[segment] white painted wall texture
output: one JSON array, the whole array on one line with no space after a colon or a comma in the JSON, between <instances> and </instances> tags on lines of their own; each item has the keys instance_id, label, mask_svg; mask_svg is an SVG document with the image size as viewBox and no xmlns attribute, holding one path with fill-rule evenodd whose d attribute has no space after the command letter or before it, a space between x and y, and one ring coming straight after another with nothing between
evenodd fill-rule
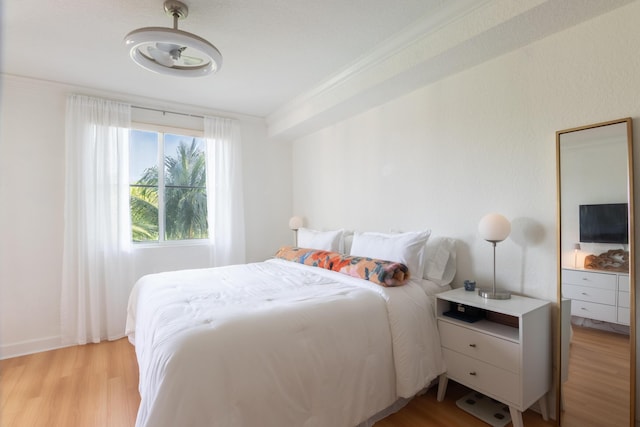
<instances>
[{"instance_id":1,"label":"white painted wall texture","mask_svg":"<svg viewBox=\"0 0 640 427\"><path fill-rule=\"evenodd\" d=\"M0 108L0 262L0 358L60 347L60 303L64 218L64 139L66 95L75 91L86 94L88 89L78 88L4 75ZM259 261L273 255L279 245L290 243L291 233L286 225L291 211L291 152L289 143L268 144L264 120L239 116L243 141L243 158L247 238L247 261ZM137 277L149 273L178 269L208 267L208 253L203 246L174 246L161 248L136 249L135 268ZM103 94L111 99L119 99L118 94ZM147 100L135 104L148 105Z\"/></svg>"},{"instance_id":2,"label":"white painted wall texture","mask_svg":"<svg viewBox=\"0 0 640 427\"><path fill-rule=\"evenodd\" d=\"M64 197L64 123L65 99L58 90L42 89L42 85L29 81L20 81L12 84L5 78L2 89L0 136L0 253L0 350L0 355L4 354L3 348L8 345L13 346L18 353L60 346L60 296L62 268Z\"/></svg>"},{"instance_id":3,"label":"white painted wall texture","mask_svg":"<svg viewBox=\"0 0 640 427\"><path fill-rule=\"evenodd\" d=\"M482 240L477 233L478 222L484 214L494 211L502 213L512 221L513 231L509 239L497 246L497 278L499 286L527 295L556 300L556 208L555 131L628 116L640 117L640 56L633 54L640 43L640 3L632 4L416 91L386 104L300 139L293 144L294 211L307 217L309 226L328 229L342 227L357 230L412 230L430 228L434 233L458 238L458 274L453 284L459 287L464 279L475 279L482 285L490 285L492 275L492 253L490 244Z\"/></svg>"},{"instance_id":4,"label":"white painted wall texture","mask_svg":"<svg viewBox=\"0 0 640 427\"><path fill-rule=\"evenodd\" d=\"M434 233L458 238L458 272L453 286L460 286L464 279L473 278L483 285L492 283L491 246L477 234L477 223L486 212L497 211L512 219L512 236L497 247L497 273L499 286L531 296L557 301L555 131L626 117L634 118L635 201L640 204L640 70L640 56L636 54L640 41L640 1L629 5L480 65L298 140L293 145L294 212L307 217L309 226L328 229L342 227L358 230L410 230L430 228ZM639 225L640 209L636 209L635 223ZM636 241L640 242L640 227L636 227ZM640 408L640 394L636 393L636 408ZM636 272L640 263L640 257L636 257ZM636 308L640 306L636 293Z\"/></svg>"},{"instance_id":5,"label":"white painted wall texture","mask_svg":"<svg viewBox=\"0 0 640 427\"><path fill-rule=\"evenodd\" d=\"M596 243L581 243L581 251L575 252L575 244L580 242L580 229L579 206L583 204L626 203L628 199L628 152L626 123L609 126L617 129L619 137L610 139L600 144L591 144L583 140L574 145L569 145L567 134L562 135L561 150L562 213L561 254L563 267L583 267L585 257L590 254L600 254L609 250L623 249L628 251L628 245Z\"/></svg>"},{"instance_id":6,"label":"white painted wall texture","mask_svg":"<svg viewBox=\"0 0 640 427\"><path fill-rule=\"evenodd\" d=\"M636 55L640 40L640 2L635 3L458 74L288 144L269 144L263 122L243 120L244 163L248 261L268 258L279 245L291 241L286 224L292 212L306 217L308 226L327 229L344 227L355 230L412 230L430 228L436 234L458 238L459 268L454 285L459 286L465 278L474 278L482 284L491 282L491 246L477 236L477 223L484 214L495 210L513 220L513 234L497 247L498 283L503 287L532 296L556 300L555 204L555 130L624 117L640 118L640 56ZM59 305L62 250L64 179L64 107L68 87L25 79L4 77L0 109L0 356L55 347L59 341ZM197 267L200 263L186 252L159 255L154 253L141 264L146 269ZM640 142L640 125L635 123L634 139Z\"/></svg>"}]
</instances>

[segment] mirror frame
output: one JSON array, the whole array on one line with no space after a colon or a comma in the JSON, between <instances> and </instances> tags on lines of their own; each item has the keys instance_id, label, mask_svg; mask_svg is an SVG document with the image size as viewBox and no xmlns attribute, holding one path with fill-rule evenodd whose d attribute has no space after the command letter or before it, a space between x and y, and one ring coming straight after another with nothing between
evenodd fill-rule
<instances>
[{"instance_id":1,"label":"mirror frame","mask_svg":"<svg viewBox=\"0 0 640 427\"><path fill-rule=\"evenodd\" d=\"M636 261L635 257L634 196L633 152L632 121L631 117L562 130L556 132L556 183L557 187L556 214L556 224L557 286L557 303L555 335L555 358L554 382L556 394L555 410L556 416L556 425L562 425L561 416L562 386L561 382L562 356L561 346L563 337L561 332L562 306L561 273L562 269L561 212L561 175L560 138L564 134L616 124L626 123L627 139L628 201L629 223L629 266L630 298L631 304L629 332L630 346L630 388L629 392L630 406L630 427L635 427L636 385L636 328L635 265Z\"/></svg>"}]
</instances>

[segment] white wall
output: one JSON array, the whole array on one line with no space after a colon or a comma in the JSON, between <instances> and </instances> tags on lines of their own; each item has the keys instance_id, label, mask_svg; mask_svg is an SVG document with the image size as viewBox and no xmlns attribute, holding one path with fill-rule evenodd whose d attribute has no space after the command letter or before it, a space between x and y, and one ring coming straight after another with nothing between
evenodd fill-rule
<instances>
[{"instance_id":1,"label":"white wall","mask_svg":"<svg viewBox=\"0 0 640 427\"><path fill-rule=\"evenodd\" d=\"M0 109L0 358L54 348L60 346L60 300L64 215L64 132L66 95L73 92L106 96L113 99L122 99L119 94L91 93L86 89L10 76L2 76L2 96ZM248 261L260 261L274 254L279 246L291 243L291 233L287 225L291 212L291 152L289 144L272 142L267 139L264 120L236 115L240 122L243 141L243 159ZM139 250L136 255L136 275L173 269L206 267L209 260L201 245ZM152 101L123 99L134 104L149 106ZM181 111L179 105L170 111ZM215 112L200 111L207 115Z\"/></svg>"},{"instance_id":2,"label":"white wall","mask_svg":"<svg viewBox=\"0 0 640 427\"><path fill-rule=\"evenodd\" d=\"M426 228L459 239L458 274L454 283L458 287L464 279L475 279L482 285L490 284L492 271L491 246L477 235L477 224L484 214L497 210L512 220L512 237L497 246L497 271L499 285L514 291L551 300L556 300L556 205L555 134L557 130L623 117L640 115L640 56L633 54L640 43L640 3L630 5L443 80L364 113L300 139L293 144L294 211L307 217L309 226L320 228L345 227L358 230L405 230Z\"/></svg>"},{"instance_id":3,"label":"white wall","mask_svg":"<svg viewBox=\"0 0 640 427\"><path fill-rule=\"evenodd\" d=\"M426 228L458 239L458 272L453 286L460 286L464 279L475 278L482 286L490 283L492 270L490 246L477 235L477 223L483 215L491 211L500 212L512 220L512 236L497 247L498 285L531 296L557 301L557 288L555 131L626 117L634 118L635 201L640 204L640 148L640 56L636 54L640 41L640 1L626 6L448 78L296 141L293 146L294 212L307 217L309 226L319 228L345 227L360 230L405 230ZM638 212L634 223L640 224ZM640 262L636 256L636 271Z\"/></svg>"},{"instance_id":4,"label":"white wall","mask_svg":"<svg viewBox=\"0 0 640 427\"><path fill-rule=\"evenodd\" d=\"M487 284L491 276L491 249L475 232L481 215L491 211L501 212L513 221L513 235L497 247L499 283L504 287L533 296L556 300L555 205L555 130L629 116L634 117L634 139L640 142L640 56L636 54L640 41L640 1L426 87L367 112L296 141L293 145L268 143L262 121L243 118L245 197L247 216L247 256L251 262L272 255L274 248L292 238L285 224L292 213L307 216L307 225L319 228L346 227L359 230L375 230L432 228L435 233L456 237L460 241L457 286L467 277ZM50 348L59 345L59 303L62 250L64 159L64 123L65 95L75 88L4 76L0 113L0 356ZM166 256L177 264L200 263L184 251ZM165 261L163 256L149 265L151 269ZM639 149L635 149L635 165L640 165ZM293 210L289 181L293 177ZM636 197L639 201L640 185L636 182Z\"/></svg>"},{"instance_id":5,"label":"white wall","mask_svg":"<svg viewBox=\"0 0 640 427\"><path fill-rule=\"evenodd\" d=\"M581 140L576 134L587 134L595 130L584 130L580 132L562 135L561 150L561 182L562 206L561 221L562 225L561 236L562 267L584 267L585 256L598 255L609 250L623 249L628 251L628 245L597 243L582 243L579 251L574 250L575 244L580 242L580 229L579 206L583 204L626 203L628 199L628 155L626 122L621 124L608 126L617 137L601 140L597 143Z\"/></svg>"},{"instance_id":6,"label":"white wall","mask_svg":"<svg viewBox=\"0 0 640 427\"><path fill-rule=\"evenodd\" d=\"M15 85L4 79L2 91L0 134L0 257L0 335L3 347L7 344L20 344L19 349L28 348L32 345L42 348L59 346L59 309L62 254L62 241L64 181L64 120L60 121L65 109L65 98L55 91L40 89L41 85L25 81Z\"/></svg>"}]
</instances>

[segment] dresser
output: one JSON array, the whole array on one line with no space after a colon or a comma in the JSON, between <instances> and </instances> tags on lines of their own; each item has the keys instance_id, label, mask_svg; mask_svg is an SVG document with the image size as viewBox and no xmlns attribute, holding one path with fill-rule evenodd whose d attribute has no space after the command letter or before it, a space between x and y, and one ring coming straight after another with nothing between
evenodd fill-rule
<instances>
[{"instance_id":1,"label":"dresser","mask_svg":"<svg viewBox=\"0 0 640 427\"><path fill-rule=\"evenodd\" d=\"M546 395L552 385L551 362L551 302L513 295L509 300L496 300L484 299L475 292L466 291L461 288L438 294L436 298L436 313L446 371L440 377L437 400L443 401L449 378L509 406L513 427L523 427L522 412L538 400L544 420L549 419ZM480 320L472 322L464 320L465 312ZM462 316L450 317L462 312Z\"/></svg>"},{"instance_id":2,"label":"dresser","mask_svg":"<svg viewBox=\"0 0 640 427\"><path fill-rule=\"evenodd\" d=\"M629 275L625 273L584 269L562 268L562 296L571 300L571 314L575 316L618 324L629 325L630 321L630 308Z\"/></svg>"}]
</instances>

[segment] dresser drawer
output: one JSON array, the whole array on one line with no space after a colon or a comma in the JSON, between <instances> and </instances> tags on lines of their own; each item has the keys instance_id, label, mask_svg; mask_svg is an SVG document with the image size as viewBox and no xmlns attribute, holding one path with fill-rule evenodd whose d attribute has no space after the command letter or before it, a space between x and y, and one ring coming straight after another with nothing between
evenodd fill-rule
<instances>
[{"instance_id":1,"label":"dresser drawer","mask_svg":"<svg viewBox=\"0 0 640 427\"><path fill-rule=\"evenodd\" d=\"M618 318L617 316L618 323L626 325L630 325L630 309L628 308L619 308L617 309L618 313Z\"/></svg>"},{"instance_id":2,"label":"dresser drawer","mask_svg":"<svg viewBox=\"0 0 640 427\"><path fill-rule=\"evenodd\" d=\"M572 270L562 269L562 285L568 284L592 287L612 290L616 290L617 286L617 276L614 274L601 273L578 270Z\"/></svg>"},{"instance_id":3,"label":"dresser drawer","mask_svg":"<svg viewBox=\"0 0 640 427\"><path fill-rule=\"evenodd\" d=\"M519 344L511 341L496 337L445 321L439 319L438 323L442 346L473 358L515 373L519 372L520 361L519 352Z\"/></svg>"},{"instance_id":4,"label":"dresser drawer","mask_svg":"<svg viewBox=\"0 0 640 427\"><path fill-rule=\"evenodd\" d=\"M626 308L630 308L630 294L629 292L625 292L619 291L618 294L618 307Z\"/></svg>"},{"instance_id":5,"label":"dresser drawer","mask_svg":"<svg viewBox=\"0 0 640 427\"><path fill-rule=\"evenodd\" d=\"M577 300L571 300L571 314L582 317L610 322L616 322L617 318L617 310L615 306L593 303Z\"/></svg>"},{"instance_id":6,"label":"dresser drawer","mask_svg":"<svg viewBox=\"0 0 640 427\"><path fill-rule=\"evenodd\" d=\"M567 298L603 304L614 305L616 304L616 291L606 289L591 287L566 284L563 283L562 290L563 297Z\"/></svg>"},{"instance_id":7,"label":"dresser drawer","mask_svg":"<svg viewBox=\"0 0 640 427\"><path fill-rule=\"evenodd\" d=\"M620 291L629 292L629 276L625 275L621 275L619 276L618 277L618 290Z\"/></svg>"},{"instance_id":8,"label":"dresser drawer","mask_svg":"<svg viewBox=\"0 0 640 427\"><path fill-rule=\"evenodd\" d=\"M521 406L521 400L519 379L519 375L497 367L449 349L443 347L443 355L447 369L446 376L473 389L490 396L502 402L517 406Z\"/></svg>"}]
</instances>

